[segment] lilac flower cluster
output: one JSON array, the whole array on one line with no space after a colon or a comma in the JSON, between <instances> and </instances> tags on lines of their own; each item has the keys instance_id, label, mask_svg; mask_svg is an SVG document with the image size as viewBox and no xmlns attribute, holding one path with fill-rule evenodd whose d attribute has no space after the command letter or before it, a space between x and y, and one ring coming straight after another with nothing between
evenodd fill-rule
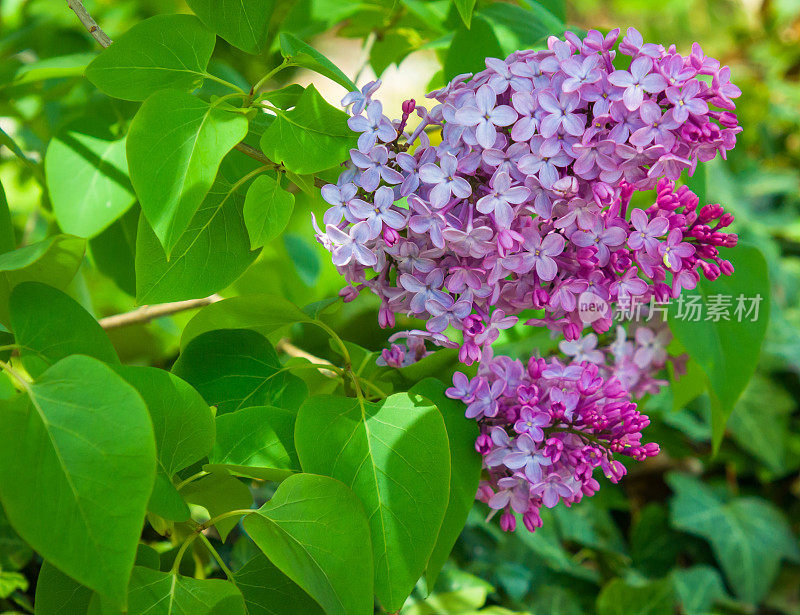
<instances>
[{"instance_id":1,"label":"lilac flower cluster","mask_svg":"<svg viewBox=\"0 0 800 615\"><path fill-rule=\"evenodd\" d=\"M401 120L391 122L373 96L379 84L372 83L342 100L351 110L350 127L359 134L358 147L336 185L326 185L321 193L330 206L316 235L350 285L342 294L348 300L367 287L381 298L380 325L393 326L397 312L425 320L434 342L447 343L446 330L461 330L460 360L471 364L524 309L542 310L542 317L528 322L561 331L567 340L576 340L588 324L601 333L611 328L611 304L625 300L665 299L697 284L700 273L711 279L733 271L718 249L736 244L736 236L722 231L734 218L717 204L700 207L696 194L674 183L681 173L732 148L739 130L732 100L741 93L730 81L730 71L694 45L689 56L659 45L644 44L639 33L630 28L617 47L618 29L605 36L591 30L583 40L568 31L564 40L550 38L546 51L518 51L503 60L487 58L485 70L473 76L463 74L429 96L437 102L430 110L406 100ZM609 304L608 312L599 318L581 313L580 299L584 292ZM634 191L657 190L653 205L643 210L628 207ZM619 54L631 58L627 69L613 66ZM427 130L441 132L441 144L432 145ZM407 125L414 114L422 120L412 129Z\"/></svg>"},{"instance_id":2,"label":"lilac flower cluster","mask_svg":"<svg viewBox=\"0 0 800 615\"><path fill-rule=\"evenodd\" d=\"M502 511L500 525L505 530L514 531L519 514L530 532L542 525L540 507L552 508L560 501L570 505L594 494L600 486L593 473L599 467L608 479L616 484L626 472L626 467L612 456L617 453L639 460L658 454L660 448L654 443L642 444L642 431L649 423L648 417L640 413L632 399L648 392L655 392L666 383L654 377L666 364L666 347L670 331L639 327L630 341L623 327L618 327L616 341L607 348L597 349L598 338L593 332L578 340L561 342L560 349L573 360L567 364L556 358L531 358L526 364L505 356L493 357L490 348L485 351L476 377L471 379L456 371L448 396L462 401L467 405L466 416L479 421L482 430L475 447L483 456L484 476L476 496L495 512Z\"/></svg>"}]
</instances>

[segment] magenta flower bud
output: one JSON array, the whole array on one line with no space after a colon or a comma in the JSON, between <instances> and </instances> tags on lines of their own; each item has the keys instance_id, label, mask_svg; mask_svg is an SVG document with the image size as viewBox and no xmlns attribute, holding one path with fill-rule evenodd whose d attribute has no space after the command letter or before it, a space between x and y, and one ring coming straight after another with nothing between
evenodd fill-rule
<instances>
[{"instance_id":1,"label":"magenta flower bud","mask_svg":"<svg viewBox=\"0 0 800 615\"><path fill-rule=\"evenodd\" d=\"M501 516L500 521L500 526L503 531L509 532L513 532L516 528L516 518L514 514L506 510Z\"/></svg>"},{"instance_id":2,"label":"magenta flower bud","mask_svg":"<svg viewBox=\"0 0 800 615\"><path fill-rule=\"evenodd\" d=\"M538 528L542 527L543 523L539 511L539 507L532 506L523 514L523 522L527 530L533 533Z\"/></svg>"},{"instance_id":3,"label":"magenta flower bud","mask_svg":"<svg viewBox=\"0 0 800 615\"><path fill-rule=\"evenodd\" d=\"M393 312L384 302L379 309L378 316L379 326L382 328L393 328L395 325L395 316Z\"/></svg>"},{"instance_id":4,"label":"magenta flower bud","mask_svg":"<svg viewBox=\"0 0 800 615\"><path fill-rule=\"evenodd\" d=\"M720 260L718 263L720 271L723 275L729 276L733 274L734 268L731 262L727 260Z\"/></svg>"},{"instance_id":5,"label":"magenta flower bud","mask_svg":"<svg viewBox=\"0 0 800 615\"><path fill-rule=\"evenodd\" d=\"M491 437L487 434L480 434L476 440L475 445L476 451L482 455L486 455L491 451L492 447L492 442Z\"/></svg>"},{"instance_id":6,"label":"magenta flower bud","mask_svg":"<svg viewBox=\"0 0 800 615\"><path fill-rule=\"evenodd\" d=\"M737 127L738 123L738 118L736 114L729 111L725 111L719 114L718 120L720 124L726 128L733 128Z\"/></svg>"},{"instance_id":7,"label":"magenta flower bud","mask_svg":"<svg viewBox=\"0 0 800 615\"><path fill-rule=\"evenodd\" d=\"M402 103L402 110L403 114L407 116L412 114L416 107L416 103L414 99L408 99Z\"/></svg>"},{"instance_id":8,"label":"magenta flower bud","mask_svg":"<svg viewBox=\"0 0 800 615\"><path fill-rule=\"evenodd\" d=\"M383 230L383 238L387 246L392 247L400 240L400 236L398 231L386 225Z\"/></svg>"},{"instance_id":9,"label":"magenta flower bud","mask_svg":"<svg viewBox=\"0 0 800 615\"><path fill-rule=\"evenodd\" d=\"M356 299L359 293L357 289L351 286L346 286L340 290L338 294L342 298L345 303L350 302Z\"/></svg>"},{"instance_id":10,"label":"magenta flower bud","mask_svg":"<svg viewBox=\"0 0 800 615\"><path fill-rule=\"evenodd\" d=\"M649 443L645 444L643 448L646 456L651 457L660 454L660 446L654 442Z\"/></svg>"},{"instance_id":11,"label":"magenta flower bud","mask_svg":"<svg viewBox=\"0 0 800 615\"><path fill-rule=\"evenodd\" d=\"M486 503L491 499L494 494L494 492L490 484L485 481L480 481L478 489L476 496L476 500Z\"/></svg>"}]
</instances>

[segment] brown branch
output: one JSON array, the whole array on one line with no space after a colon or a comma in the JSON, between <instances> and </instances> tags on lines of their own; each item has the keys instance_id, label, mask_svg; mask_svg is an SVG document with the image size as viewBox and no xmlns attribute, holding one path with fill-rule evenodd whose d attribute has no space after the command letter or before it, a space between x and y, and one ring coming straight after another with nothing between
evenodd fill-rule
<instances>
[{"instance_id":1,"label":"brown branch","mask_svg":"<svg viewBox=\"0 0 800 615\"><path fill-rule=\"evenodd\" d=\"M81 0L67 0L67 5L75 14L90 34L101 46L105 48L111 45L113 41L100 27L85 8Z\"/></svg>"},{"instance_id":2,"label":"brown branch","mask_svg":"<svg viewBox=\"0 0 800 615\"><path fill-rule=\"evenodd\" d=\"M157 318L172 315L180 312L203 307L224 299L220 296L215 294L205 298L152 305L146 305L129 312L115 315L100 319L99 323L104 330L109 330L131 325L145 323Z\"/></svg>"}]
</instances>

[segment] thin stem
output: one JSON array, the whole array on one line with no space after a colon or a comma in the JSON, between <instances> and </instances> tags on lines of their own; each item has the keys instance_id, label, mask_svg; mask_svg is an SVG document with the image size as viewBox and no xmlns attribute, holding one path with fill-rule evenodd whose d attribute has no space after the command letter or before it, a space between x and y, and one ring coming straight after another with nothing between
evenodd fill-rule
<instances>
[{"instance_id":1,"label":"thin stem","mask_svg":"<svg viewBox=\"0 0 800 615\"><path fill-rule=\"evenodd\" d=\"M214 75L210 73L206 72L203 77L210 79L227 87L235 91L240 95L248 96L247 92L238 86L221 78Z\"/></svg>"},{"instance_id":2,"label":"thin stem","mask_svg":"<svg viewBox=\"0 0 800 615\"><path fill-rule=\"evenodd\" d=\"M10 344L6 345L0 346L0 352L8 350L12 350L17 349L22 347L18 344Z\"/></svg>"},{"instance_id":3,"label":"thin stem","mask_svg":"<svg viewBox=\"0 0 800 615\"><path fill-rule=\"evenodd\" d=\"M201 471L187 478L182 481L176 486L176 490L179 491L188 484L209 474L207 471Z\"/></svg>"},{"instance_id":4,"label":"thin stem","mask_svg":"<svg viewBox=\"0 0 800 615\"><path fill-rule=\"evenodd\" d=\"M181 546L176 556L170 571L171 574L177 575L180 567L180 564L186 551L191 545L197 537L198 533L193 532L184 542Z\"/></svg>"},{"instance_id":5,"label":"thin stem","mask_svg":"<svg viewBox=\"0 0 800 615\"><path fill-rule=\"evenodd\" d=\"M268 158L259 150L240 141L234 148L248 156L260 162L265 165L274 165L274 168L281 166L273 162Z\"/></svg>"},{"instance_id":6,"label":"thin stem","mask_svg":"<svg viewBox=\"0 0 800 615\"><path fill-rule=\"evenodd\" d=\"M220 521L235 516L244 516L252 513L255 509L239 509L223 513L212 518L207 521L197 525L186 539L176 555L176 557L170 572L177 575L182 559L187 549L197 538L205 530L213 526Z\"/></svg>"},{"instance_id":7,"label":"thin stem","mask_svg":"<svg viewBox=\"0 0 800 615\"><path fill-rule=\"evenodd\" d=\"M364 384L382 398L386 398L387 394L381 389L376 385L369 380L365 378L361 377L360 378L356 376L359 381Z\"/></svg>"},{"instance_id":8,"label":"thin stem","mask_svg":"<svg viewBox=\"0 0 800 615\"><path fill-rule=\"evenodd\" d=\"M350 371L352 367L352 361L348 350L342 339L338 335L332 328L320 320L313 320L311 322L322 329L329 334L341 350L342 356L345 361L345 370Z\"/></svg>"},{"instance_id":9,"label":"thin stem","mask_svg":"<svg viewBox=\"0 0 800 615\"><path fill-rule=\"evenodd\" d=\"M67 0L67 5L75 14L90 34L101 46L105 48L111 45L113 41L100 27L87 11L80 0Z\"/></svg>"},{"instance_id":10,"label":"thin stem","mask_svg":"<svg viewBox=\"0 0 800 615\"><path fill-rule=\"evenodd\" d=\"M252 87L251 92L254 94L259 92L260 88L272 78L276 74L282 70L296 65L285 58L282 63L270 71L265 75Z\"/></svg>"},{"instance_id":11,"label":"thin stem","mask_svg":"<svg viewBox=\"0 0 800 615\"><path fill-rule=\"evenodd\" d=\"M235 580L233 574L209 540L202 532L199 536L200 540L204 543L207 548L216 561L220 568L225 574L228 580L235 584Z\"/></svg>"}]
</instances>

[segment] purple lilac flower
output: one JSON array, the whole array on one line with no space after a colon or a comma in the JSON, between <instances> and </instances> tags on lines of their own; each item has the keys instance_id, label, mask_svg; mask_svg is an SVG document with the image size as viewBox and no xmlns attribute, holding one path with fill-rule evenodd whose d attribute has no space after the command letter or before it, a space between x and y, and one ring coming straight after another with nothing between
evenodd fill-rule
<instances>
[{"instance_id":1,"label":"purple lilac flower","mask_svg":"<svg viewBox=\"0 0 800 615\"><path fill-rule=\"evenodd\" d=\"M497 95L490 85L479 87L475 95L474 105L461 108L456 114L455 118L457 123L466 126L475 127L477 141L484 148L491 148L495 143L497 136L496 128L511 125L517 118L517 114L512 107L505 105L496 105Z\"/></svg>"},{"instance_id":2,"label":"purple lilac flower","mask_svg":"<svg viewBox=\"0 0 800 615\"><path fill-rule=\"evenodd\" d=\"M366 110L367 116L355 115L348 119L348 125L353 131L363 133L359 136L358 143L358 149L365 153L375 146L378 140L388 143L397 138L397 133L388 118L383 115L381 102L377 101L372 101L367 105Z\"/></svg>"},{"instance_id":3,"label":"purple lilac flower","mask_svg":"<svg viewBox=\"0 0 800 615\"><path fill-rule=\"evenodd\" d=\"M469 196L472 191L470 186L466 179L457 175L457 158L448 152L441 157L439 166L432 163L424 164L419 170L419 178L427 184L433 186L430 192L430 201L434 207L440 208L447 204L452 196L463 199Z\"/></svg>"},{"instance_id":4,"label":"purple lilac flower","mask_svg":"<svg viewBox=\"0 0 800 615\"><path fill-rule=\"evenodd\" d=\"M621 70L615 71L609 75L609 81L616 86L625 88L622 99L626 107L630 110L634 110L642 105L645 93L659 93L666 87L666 82L660 74L651 72L654 64L649 58L641 56L635 59L631 64L629 71Z\"/></svg>"}]
</instances>

